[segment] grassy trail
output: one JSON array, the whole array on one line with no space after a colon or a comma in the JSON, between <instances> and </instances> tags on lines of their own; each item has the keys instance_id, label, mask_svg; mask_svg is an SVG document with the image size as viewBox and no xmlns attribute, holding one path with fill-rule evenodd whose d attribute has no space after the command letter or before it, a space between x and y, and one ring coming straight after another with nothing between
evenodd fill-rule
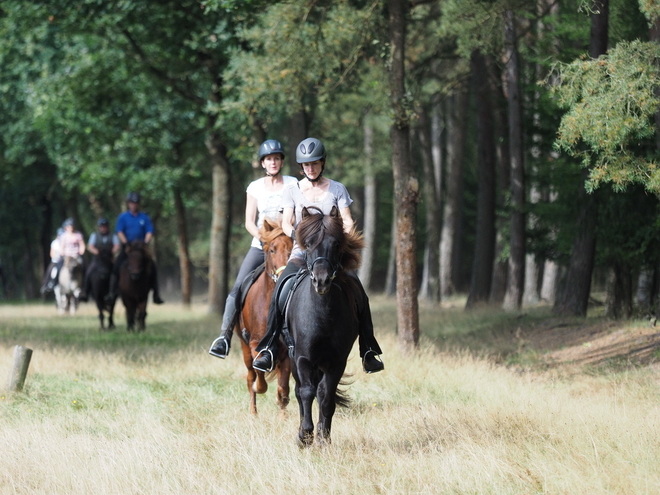
<instances>
[{"instance_id":1,"label":"grassy trail","mask_svg":"<svg viewBox=\"0 0 660 495\"><path fill-rule=\"evenodd\" d=\"M333 426L333 445L300 451L294 442L298 423L295 397L284 417L276 407L273 387L259 399L259 418L249 416L244 367L236 339L229 357L224 361L207 356L206 350L218 331L219 321L200 306L188 312L172 304L150 309L145 334L127 334L121 315L116 332L100 333L90 304L76 317L58 317L50 305L0 306L0 381L9 375L14 344L30 346L34 351L24 393L10 394L0 391L0 494L234 494L238 493L437 494L660 494L660 370L655 366L656 347L642 354L630 351L631 344L645 350L656 332L643 331L643 322L612 324L596 317L578 321L552 319L542 308L521 316L489 311L465 314L459 301L434 307L422 305L420 313L423 334L418 354L401 355L395 335L396 310L393 300L377 297L371 300L377 336L385 352L386 372L365 376L355 349L349 362L351 407L337 412ZM625 354L612 353L614 336L629 336ZM601 340L609 345L600 352L594 353Z\"/></svg>"}]
</instances>

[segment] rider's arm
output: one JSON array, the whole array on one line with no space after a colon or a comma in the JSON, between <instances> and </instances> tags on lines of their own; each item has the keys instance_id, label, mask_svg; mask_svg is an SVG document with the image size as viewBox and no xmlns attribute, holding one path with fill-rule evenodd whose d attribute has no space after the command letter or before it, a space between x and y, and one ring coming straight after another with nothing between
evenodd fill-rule
<instances>
[{"instance_id":1,"label":"rider's arm","mask_svg":"<svg viewBox=\"0 0 660 495\"><path fill-rule=\"evenodd\" d=\"M150 242L153 237L153 236L152 232L147 232L145 235L144 241L147 245Z\"/></svg>"},{"instance_id":2,"label":"rider's arm","mask_svg":"<svg viewBox=\"0 0 660 495\"><path fill-rule=\"evenodd\" d=\"M78 234L79 238L79 244L78 242L79 251L79 255L82 256L85 252L86 247L84 239L81 234Z\"/></svg>"},{"instance_id":3,"label":"rider's arm","mask_svg":"<svg viewBox=\"0 0 660 495\"><path fill-rule=\"evenodd\" d=\"M294 225L295 218L294 213L294 209L290 207L283 208L282 224L282 228L285 234L291 237L291 233L294 229Z\"/></svg>"},{"instance_id":4,"label":"rider's arm","mask_svg":"<svg viewBox=\"0 0 660 495\"><path fill-rule=\"evenodd\" d=\"M97 256L99 252L95 245L96 241L96 234L94 231L90 236L88 240L87 249L93 254Z\"/></svg>"},{"instance_id":5,"label":"rider's arm","mask_svg":"<svg viewBox=\"0 0 660 495\"><path fill-rule=\"evenodd\" d=\"M121 248L120 240L118 235L116 233L113 237L113 243L112 252L113 254L117 254Z\"/></svg>"},{"instance_id":6,"label":"rider's arm","mask_svg":"<svg viewBox=\"0 0 660 495\"><path fill-rule=\"evenodd\" d=\"M127 244L127 239L124 233L125 232L119 231L118 230L117 235L122 244Z\"/></svg>"},{"instance_id":7,"label":"rider's arm","mask_svg":"<svg viewBox=\"0 0 660 495\"><path fill-rule=\"evenodd\" d=\"M342 218L344 231L348 234L350 232L354 225L354 223L349 207L345 207L340 210L340 213Z\"/></svg>"},{"instance_id":8,"label":"rider's arm","mask_svg":"<svg viewBox=\"0 0 660 495\"><path fill-rule=\"evenodd\" d=\"M247 194L245 216L245 227L248 232L254 237L258 239L259 237L259 230L256 225L257 211L257 199L253 196L251 194Z\"/></svg>"}]
</instances>

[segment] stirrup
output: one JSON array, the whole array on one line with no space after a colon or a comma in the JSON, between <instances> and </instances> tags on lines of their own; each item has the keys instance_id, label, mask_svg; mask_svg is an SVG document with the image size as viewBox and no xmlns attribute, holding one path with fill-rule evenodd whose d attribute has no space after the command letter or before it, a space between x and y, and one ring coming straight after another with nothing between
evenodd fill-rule
<instances>
[{"instance_id":1,"label":"stirrup","mask_svg":"<svg viewBox=\"0 0 660 495\"><path fill-rule=\"evenodd\" d=\"M365 353L362 359L363 369L367 374L375 373L384 370L384 365L381 358L379 354L377 354L373 349L368 349ZM378 369L368 370L365 367L366 360L370 353L374 354L374 358L379 364Z\"/></svg>"},{"instance_id":2,"label":"stirrup","mask_svg":"<svg viewBox=\"0 0 660 495\"><path fill-rule=\"evenodd\" d=\"M253 361L252 367L256 370L261 371L267 373L272 372L274 365L274 357L272 352L269 348L265 348L259 352ZM270 368L261 367L255 366L255 363L260 357L265 356L266 351L270 356Z\"/></svg>"},{"instance_id":3,"label":"stirrup","mask_svg":"<svg viewBox=\"0 0 660 495\"><path fill-rule=\"evenodd\" d=\"M230 347L229 341L222 335L220 336L214 340L209 349L209 354L224 359L227 357ZM226 343L226 353L222 354L218 352L214 352L214 348L218 343L223 341Z\"/></svg>"}]
</instances>

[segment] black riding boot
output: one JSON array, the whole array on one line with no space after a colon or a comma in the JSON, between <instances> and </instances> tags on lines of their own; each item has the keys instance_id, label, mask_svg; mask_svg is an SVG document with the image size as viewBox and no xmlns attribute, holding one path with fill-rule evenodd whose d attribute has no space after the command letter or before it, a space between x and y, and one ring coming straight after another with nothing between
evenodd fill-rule
<instances>
[{"instance_id":1,"label":"black riding boot","mask_svg":"<svg viewBox=\"0 0 660 495\"><path fill-rule=\"evenodd\" d=\"M358 335L360 354L363 364L363 368L366 373L374 373L384 370L384 365L379 356L382 352L374 336L373 326L368 297L357 275L352 274L357 280L362 293L362 299L359 306L359 333Z\"/></svg>"},{"instance_id":2,"label":"black riding boot","mask_svg":"<svg viewBox=\"0 0 660 495\"><path fill-rule=\"evenodd\" d=\"M257 347L259 353L253 362L253 368L260 371L267 372L272 371L274 363L274 357L277 353L280 334L284 320L284 314L280 312L278 302L285 281L296 274L300 268L298 264L290 261L278 279L275 289L271 298L268 314L267 325L267 331Z\"/></svg>"},{"instance_id":3,"label":"black riding boot","mask_svg":"<svg viewBox=\"0 0 660 495\"><path fill-rule=\"evenodd\" d=\"M159 305L164 303L164 300L160 297L158 280L156 264L152 260L152 289L153 293L152 300L153 298L153 303Z\"/></svg>"},{"instance_id":4,"label":"black riding boot","mask_svg":"<svg viewBox=\"0 0 660 495\"><path fill-rule=\"evenodd\" d=\"M221 329L221 335L214 340L209 350L209 354L224 359L228 354L230 347L234 326L237 316L236 300L234 296L229 295L226 300L222 322Z\"/></svg>"},{"instance_id":5,"label":"black riding boot","mask_svg":"<svg viewBox=\"0 0 660 495\"><path fill-rule=\"evenodd\" d=\"M117 296L118 275L113 271L110 276L109 291L105 298L105 302L112 302Z\"/></svg>"}]
</instances>

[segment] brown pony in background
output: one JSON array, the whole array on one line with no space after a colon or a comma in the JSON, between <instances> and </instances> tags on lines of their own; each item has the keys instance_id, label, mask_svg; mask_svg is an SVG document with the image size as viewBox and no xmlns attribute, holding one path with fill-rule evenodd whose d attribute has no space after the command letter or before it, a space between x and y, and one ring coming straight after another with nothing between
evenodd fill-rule
<instances>
[{"instance_id":1,"label":"brown pony in background","mask_svg":"<svg viewBox=\"0 0 660 495\"><path fill-rule=\"evenodd\" d=\"M278 276L283 270L292 251L293 241L282 231L281 224L266 218L260 232L260 237L265 257L265 268L252 285L247 293L239 321L242 331L240 332L244 361L247 371L247 385L250 396L250 410L251 414L257 414L256 395L265 393L268 387L264 373L253 368L252 363L257 354L256 348L266 332L268 309ZM289 380L291 372L291 366L286 345L279 345L279 353L276 360L278 364L274 370L278 377L277 402L283 412L289 403Z\"/></svg>"}]
</instances>

